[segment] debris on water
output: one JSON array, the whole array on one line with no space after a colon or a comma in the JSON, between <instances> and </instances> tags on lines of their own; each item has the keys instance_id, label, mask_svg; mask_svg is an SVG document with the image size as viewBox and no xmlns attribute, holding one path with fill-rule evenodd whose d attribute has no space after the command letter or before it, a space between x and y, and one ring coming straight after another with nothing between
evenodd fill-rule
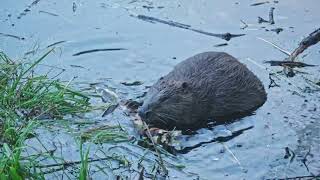
<instances>
[{"instance_id":1,"label":"debris on water","mask_svg":"<svg viewBox=\"0 0 320 180\"><path fill-rule=\"evenodd\" d=\"M96 91L101 94L101 98L104 103L118 104L119 100L119 98L117 94L113 91L107 88L104 88L96 87Z\"/></svg>"},{"instance_id":2,"label":"debris on water","mask_svg":"<svg viewBox=\"0 0 320 180\"><path fill-rule=\"evenodd\" d=\"M74 1L72 7L73 13L75 13L77 9L77 5Z\"/></svg>"},{"instance_id":3,"label":"debris on water","mask_svg":"<svg viewBox=\"0 0 320 180\"><path fill-rule=\"evenodd\" d=\"M14 39L21 40L25 40L25 38L24 37L20 37L15 35L3 33L0 33L0 35L7 37L16 38Z\"/></svg>"},{"instance_id":4,"label":"debris on water","mask_svg":"<svg viewBox=\"0 0 320 180\"><path fill-rule=\"evenodd\" d=\"M285 154L284 159L286 159L290 158L290 163L292 163L295 157L295 155L294 151L292 151L289 147L285 147Z\"/></svg>"},{"instance_id":5,"label":"debris on water","mask_svg":"<svg viewBox=\"0 0 320 180\"><path fill-rule=\"evenodd\" d=\"M119 105L119 98L117 94L111 90L107 88L104 88L96 87L96 91L101 94L101 98L104 103L108 103L110 104L104 112L103 111L102 117L108 116L107 115L112 113Z\"/></svg>"},{"instance_id":6,"label":"debris on water","mask_svg":"<svg viewBox=\"0 0 320 180\"><path fill-rule=\"evenodd\" d=\"M257 6L265 4L270 3L269 1L265 1L263 2L259 2L251 4L250 6Z\"/></svg>"},{"instance_id":7,"label":"debris on water","mask_svg":"<svg viewBox=\"0 0 320 180\"><path fill-rule=\"evenodd\" d=\"M289 148L287 147L285 147L285 154L284 159L288 159L291 155L290 154Z\"/></svg>"},{"instance_id":8,"label":"debris on water","mask_svg":"<svg viewBox=\"0 0 320 180\"><path fill-rule=\"evenodd\" d=\"M280 47L274 43L262 38L259 37L257 38L271 45L278 50L288 56L292 55L291 54L290 52Z\"/></svg>"},{"instance_id":9,"label":"debris on water","mask_svg":"<svg viewBox=\"0 0 320 180\"><path fill-rule=\"evenodd\" d=\"M217 37L223 39L227 41L231 40L232 38L244 36L246 34L233 34L226 32L228 33L218 34L207 32L200 30L195 29L191 29L192 31L207 35Z\"/></svg>"},{"instance_id":10,"label":"debris on water","mask_svg":"<svg viewBox=\"0 0 320 180\"><path fill-rule=\"evenodd\" d=\"M271 24L275 24L274 17L274 9L276 8L272 7L271 6L269 13L269 23Z\"/></svg>"},{"instance_id":11,"label":"debris on water","mask_svg":"<svg viewBox=\"0 0 320 180\"><path fill-rule=\"evenodd\" d=\"M78 65L70 65L70 67L77 68L87 69L85 67Z\"/></svg>"},{"instance_id":12,"label":"debris on water","mask_svg":"<svg viewBox=\"0 0 320 180\"><path fill-rule=\"evenodd\" d=\"M139 15L135 16L136 15L132 15L130 16L135 17L141 20L152 23L157 23L155 22L166 24L170 26L186 29L188 29L192 27L189 25L184 24L172 21L169 21L163 20L153 17L143 15Z\"/></svg>"},{"instance_id":13,"label":"debris on water","mask_svg":"<svg viewBox=\"0 0 320 180\"><path fill-rule=\"evenodd\" d=\"M46 47L49 48L62 43L66 42L68 41L66 41L62 40L64 41L59 41L51 44Z\"/></svg>"},{"instance_id":14,"label":"debris on water","mask_svg":"<svg viewBox=\"0 0 320 180\"><path fill-rule=\"evenodd\" d=\"M266 20L259 16L258 18L258 22L259 24L263 23L267 23L270 22Z\"/></svg>"},{"instance_id":15,"label":"debris on water","mask_svg":"<svg viewBox=\"0 0 320 180\"><path fill-rule=\"evenodd\" d=\"M41 0L36 0L34 1L33 1L31 5L29 5L30 8L35 5L37 5L40 1Z\"/></svg>"},{"instance_id":16,"label":"debris on water","mask_svg":"<svg viewBox=\"0 0 320 180\"><path fill-rule=\"evenodd\" d=\"M309 47L314 45L318 43L320 40L320 28L318 29L317 29L311 33L305 38L300 42L298 48L295 49L291 54L288 59L291 61L294 61L299 54L300 54Z\"/></svg>"},{"instance_id":17,"label":"debris on water","mask_svg":"<svg viewBox=\"0 0 320 180\"><path fill-rule=\"evenodd\" d=\"M278 34L284 30L283 28L276 28L274 29L270 29L270 31L276 32Z\"/></svg>"},{"instance_id":18,"label":"debris on water","mask_svg":"<svg viewBox=\"0 0 320 180\"><path fill-rule=\"evenodd\" d=\"M150 23L160 23L175 27L184 29L203 34L210 36L217 37L225 40L228 41L235 37L238 37L246 35L244 34L236 34L226 33L220 34L208 32L201 30L192 28L190 25L179 23L180 22L168 21L164 20L149 16L143 15L132 15L131 13L131 16Z\"/></svg>"},{"instance_id":19,"label":"debris on water","mask_svg":"<svg viewBox=\"0 0 320 180\"><path fill-rule=\"evenodd\" d=\"M239 21L243 24L245 25L239 29L243 29L243 30L248 27L248 24L242 20Z\"/></svg>"},{"instance_id":20,"label":"debris on water","mask_svg":"<svg viewBox=\"0 0 320 180\"><path fill-rule=\"evenodd\" d=\"M124 48L106 48L104 49L95 49L83 51L73 54L73 56L79 56L79 55L91 53L105 51L113 51L128 50Z\"/></svg>"},{"instance_id":21,"label":"debris on water","mask_svg":"<svg viewBox=\"0 0 320 180\"><path fill-rule=\"evenodd\" d=\"M218 47L227 46L229 44L227 43L220 43L222 44L218 44L214 45L214 47Z\"/></svg>"},{"instance_id":22,"label":"debris on water","mask_svg":"<svg viewBox=\"0 0 320 180\"><path fill-rule=\"evenodd\" d=\"M142 7L148 10L149 12L152 8L153 9L155 8L152 6L143 5Z\"/></svg>"},{"instance_id":23,"label":"debris on water","mask_svg":"<svg viewBox=\"0 0 320 180\"><path fill-rule=\"evenodd\" d=\"M313 67L318 65L313 65L304 63L302 62L286 61L264 61L264 63L269 63L271 67L272 66L280 66L285 67L296 68L309 67Z\"/></svg>"},{"instance_id":24,"label":"debris on water","mask_svg":"<svg viewBox=\"0 0 320 180\"><path fill-rule=\"evenodd\" d=\"M40 10L39 13L42 13L47 14L53 16L59 16L59 15L51 12Z\"/></svg>"},{"instance_id":25,"label":"debris on water","mask_svg":"<svg viewBox=\"0 0 320 180\"><path fill-rule=\"evenodd\" d=\"M104 117L112 113L113 111L114 113L114 110L120 105L118 104L113 104L111 105L103 112L102 117Z\"/></svg>"},{"instance_id":26,"label":"debris on water","mask_svg":"<svg viewBox=\"0 0 320 180\"><path fill-rule=\"evenodd\" d=\"M270 25L275 24L274 17L274 9L276 8L272 7L271 6L269 13L269 20L265 20L265 19L259 16L258 18L258 22L259 24L264 23L268 23L272 24Z\"/></svg>"},{"instance_id":27,"label":"debris on water","mask_svg":"<svg viewBox=\"0 0 320 180\"><path fill-rule=\"evenodd\" d=\"M270 82L268 88L269 89L275 87L280 87L280 85L278 85L272 77L276 74L272 73L269 73L269 78Z\"/></svg>"},{"instance_id":28,"label":"debris on water","mask_svg":"<svg viewBox=\"0 0 320 180\"><path fill-rule=\"evenodd\" d=\"M20 13L18 17L17 15L17 19L21 19L22 17L27 15L28 12L30 12L32 7L36 5L40 2L40 0L36 0L34 1L29 5L28 5L26 9L22 10L24 11Z\"/></svg>"},{"instance_id":29,"label":"debris on water","mask_svg":"<svg viewBox=\"0 0 320 180\"><path fill-rule=\"evenodd\" d=\"M126 86L138 86L143 84L143 82L139 81L136 81L132 82L122 82L120 83Z\"/></svg>"}]
</instances>

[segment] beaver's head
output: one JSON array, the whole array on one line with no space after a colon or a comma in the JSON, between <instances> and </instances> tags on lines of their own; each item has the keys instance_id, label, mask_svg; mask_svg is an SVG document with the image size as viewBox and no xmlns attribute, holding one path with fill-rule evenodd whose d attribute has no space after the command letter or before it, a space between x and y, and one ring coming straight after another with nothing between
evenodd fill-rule
<instances>
[{"instance_id":1,"label":"beaver's head","mask_svg":"<svg viewBox=\"0 0 320 180\"><path fill-rule=\"evenodd\" d=\"M194 98L188 83L179 81L172 80L168 81L161 78L155 85L151 87L147 94L143 104L138 110L139 116L148 124L158 127L169 129L181 125L181 122L184 122L189 125L192 117L192 110Z\"/></svg>"}]
</instances>

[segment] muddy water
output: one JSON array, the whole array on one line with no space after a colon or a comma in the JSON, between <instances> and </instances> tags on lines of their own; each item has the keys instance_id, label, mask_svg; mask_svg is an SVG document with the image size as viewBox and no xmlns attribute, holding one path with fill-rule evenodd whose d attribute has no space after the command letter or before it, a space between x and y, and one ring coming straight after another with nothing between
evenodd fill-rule
<instances>
[{"instance_id":1,"label":"muddy water","mask_svg":"<svg viewBox=\"0 0 320 180\"><path fill-rule=\"evenodd\" d=\"M18 3L10 0L2 0L0 11L0 49L15 58L29 58L45 51L46 47L56 43L56 52L47 59L44 63L66 68L63 78L67 80L77 75L77 81L90 83L101 82L106 86L114 89L123 99L135 98L146 91L145 86L151 85L161 76L170 71L175 64L194 54L205 51L224 51L236 57L250 68L262 81L266 86L268 97L266 104L253 115L231 124L218 126L211 129L199 129L196 135L182 136L177 146L181 149L201 144L197 147L175 157L167 157L166 161L185 165L183 172L171 167L169 173L170 179L221 179L264 179L316 175L320 174L320 90L305 82L304 78L319 81L320 67L301 69L310 74L301 74L289 79L284 76L272 77L280 87L269 88L269 73L282 69L267 66L263 61L268 60L282 60L287 56L275 49L270 45L257 38L263 38L277 44L283 48L292 51L303 37L319 27L320 18L318 11L320 2L316 0L282 0L257 6L249 6L256 1L218 1L192 0L188 1L168 0L158 1L104 0L89 1L81 0L69 1L65 0L55 1L42 0L38 1L22 0ZM46 128L38 130L42 143L52 148L52 142L57 142L58 152L68 160L78 159L78 146L72 137L65 130L63 125L54 123L50 125L51 131ZM146 22L133 17L139 14L150 16L165 20L170 20L190 25L194 28L214 33L222 33L247 34L230 40L227 46L215 47L216 44L226 43L225 40L162 24ZM131 122L120 110L116 110L112 115L105 118L97 117L93 121L115 123L119 122L128 130L131 135L135 135ZM316 45L307 50L302 60L307 63L320 65L320 45ZM268 20L269 7L275 7L274 17L276 21L274 25L256 23L258 15ZM143 154L144 150L124 144L108 151L124 151L131 159L135 159L134 154L124 150L127 146L131 151ZM229 136L233 132L253 126L241 134L225 142L200 143L208 142L215 138ZM75 54L82 51L108 48L122 48L126 50L97 52L73 56ZM106 144L99 146L92 145L93 153L100 158L101 153L98 149L108 149L111 145ZM138 86L124 86L120 82L133 82L140 81L145 84ZM106 177L103 173L94 173L93 177L98 179ZM278 34L269 30L282 27L284 30ZM39 142L30 139L30 144L41 148ZM248 24L247 28L241 29L244 25L240 20ZM47 178L62 177L55 174ZM110 172L109 179L116 177ZM5 36L6 33L14 36Z\"/></svg>"}]
</instances>

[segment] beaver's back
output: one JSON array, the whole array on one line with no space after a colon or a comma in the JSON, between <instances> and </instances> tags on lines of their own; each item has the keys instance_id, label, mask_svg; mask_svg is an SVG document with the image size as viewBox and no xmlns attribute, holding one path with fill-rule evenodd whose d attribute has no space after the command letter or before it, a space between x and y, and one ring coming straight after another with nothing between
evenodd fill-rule
<instances>
[{"instance_id":1,"label":"beaver's back","mask_svg":"<svg viewBox=\"0 0 320 180\"><path fill-rule=\"evenodd\" d=\"M194 99L198 102L194 102L206 109L210 109L209 117L221 117L228 116L255 110L263 104L266 100L266 93L260 80L243 64L233 57L226 53L220 52L204 52L187 59L176 65L173 71L166 75L165 79L170 80L183 81L187 82L193 91Z\"/></svg>"}]
</instances>

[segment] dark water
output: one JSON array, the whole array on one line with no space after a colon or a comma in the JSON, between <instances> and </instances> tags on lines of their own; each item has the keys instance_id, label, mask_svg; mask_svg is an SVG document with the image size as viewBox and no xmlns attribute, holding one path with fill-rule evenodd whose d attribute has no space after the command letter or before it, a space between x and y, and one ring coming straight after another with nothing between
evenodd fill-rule
<instances>
[{"instance_id":1,"label":"dark water","mask_svg":"<svg viewBox=\"0 0 320 180\"><path fill-rule=\"evenodd\" d=\"M158 78L171 70L174 65L188 57L203 51L224 51L236 57L248 66L264 83L268 94L268 101L254 115L228 125L221 125L211 129L200 129L196 135L185 136L177 143L179 147L190 147L202 142L207 142L217 137L227 136L239 130L254 126L238 136L224 143L205 143L185 154L180 154L175 157L167 157L166 161L185 165L183 172L170 167L170 179L241 179L257 179L280 178L314 175L320 174L320 90L306 82L304 78L319 81L320 67L301 69L310 74L299 74L293 78L280 77L280 79L274 78L280 87L267 88L270 83L269 72L281 70L280 68L265 68L264 60L282 60L287 56L275 49L270 45L257 38L263 38L291 51L297 46L300 40L319 26L320 18L319 14L320 0L281 0L277 3L272 2L258 6L249 6L257 1L242 0L215 1L195 0L183 1L179 0L145 1L118 0L120 1L104 0L89 1L81 0L69 1L65 0L55 1L42 0L38 1L22 0L18 3L10 0L2 0L0 12L0 49L13 58L23 58L26 53L34 50L36 56L45 51L47 46L58 42L56 52L47 59L45 63L68 69L63 78L68 80L77 75L77 81L86 82L101 82L110 88L114 88L117 94L126 99L136 97L146 91L145 86L152 85ZM49 146L55 141L67 160L79 159L78 146L72 137L59 124L50 125L51 131L45 128L38 130L43 143ZM230 40L227 46L216 47L217 44L227 43L224 40L169 26L165 24L146 22L130 16L139 14L150 16L165 20L170 20L190 25L195 28L215 33L222 33L247 34ZM117 109L112 115L105 118L95 118L100 122L120 122L129 132L133 132L132 122ZM320 45L316 45L305 51L306 56L300 59L306 63L320 65ZM275 7L275 25L256 23L259 15L267 20L270 7ZM125 48L120 51L102 51L74 56L72 55L82 51L108 48ZM101 155L100 149L106 150L110 145L93 146L95 156ZM133 82L140 81L145 84L139 86L124 86L120 82ZM123 152L133 155L125 150L126 144L107 151ZM286 149L295 153L294 157L285 158ZM143 154L142 150L137 147L128 146L134 152ZM30 145L41 148L41 145L34 140L30 140ZM278 34L272 31L265 31L276 28L285 29ZM104 174L94 173L93 178L105 178ZM245 22L250 26L241 30L243 25L240 20ZM53 175L47 178L61 178ZM109 180L115 177L110 173ZM6 33L17 37L5 36ZM32 54L25 57L33 57ZM76 128L72 131L77 132Z\"/></svg>"}]
</instances>

